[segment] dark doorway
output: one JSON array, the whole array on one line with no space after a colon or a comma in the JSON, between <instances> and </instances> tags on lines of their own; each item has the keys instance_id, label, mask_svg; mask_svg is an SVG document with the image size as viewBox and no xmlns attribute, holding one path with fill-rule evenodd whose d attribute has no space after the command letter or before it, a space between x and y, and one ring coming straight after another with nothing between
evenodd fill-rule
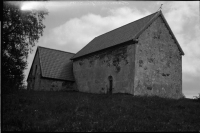
<instances>
[{"instance_id":1,"label":"dark doorway","mask_svg":"<svg viewBox=\"0 0 200 133\"><path fill-rule=\"evenodd\" d=\"M113 84L113 80L112 76L110 76L108 77L109 83L109 87L108 94L112 94Z\"/></svg>"}]
</instances>

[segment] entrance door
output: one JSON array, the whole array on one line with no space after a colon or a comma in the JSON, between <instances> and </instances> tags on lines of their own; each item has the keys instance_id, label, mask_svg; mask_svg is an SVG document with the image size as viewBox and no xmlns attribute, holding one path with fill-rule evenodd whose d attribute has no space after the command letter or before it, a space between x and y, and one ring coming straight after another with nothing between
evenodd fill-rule
<instances>
[{"instance_id":1,"label":"entrance door","mask_svg":"<svg viewBox=\"0 0 200 133\"><path fill-rule=\"evenodd\" d=\"M108 93L111 94L112 94L113 84L113 80L112 76L110 76L108 77L109 81L109 88Z\"/></svg>"}]
</instances>

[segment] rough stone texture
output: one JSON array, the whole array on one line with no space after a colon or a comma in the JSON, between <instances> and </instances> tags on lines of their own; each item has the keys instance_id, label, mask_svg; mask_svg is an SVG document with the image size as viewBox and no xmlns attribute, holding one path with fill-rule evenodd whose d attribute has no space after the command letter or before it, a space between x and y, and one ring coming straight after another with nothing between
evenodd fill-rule
<instances>
[{"instance_id":1,"label":"rough stone texture","mask_svg":"<svg viewBox=\"0 0 200 133\"><path fill-rule=\"evenodd\" d=\"M138 37L138 42L133 41L129 41L123 44L87 55L73 60L73 72L75 79L75 83L71 82L41 78L41 73L39 61L38 52L36 54L36 58L33 63L28 82L28 88L35 90L49 90L56 91L76 88L80 91L84 92L97 93L110 93L110 87L113 93L129 93L135 95L157 95L163 97L176 98L180 98L182 95L182 57L181 53L178 48L173 37L170 33L167 27L160 16ZM36 64L38 68L36 74L35 73Z\"/></svg>"},{"instance_id":2,"label":"rough stone texture","mask_svg":"<svg viewBox=\"0 0 200 133\"><path fill-rule=\"evenodd\" d=\"M108 77L112 75L113 81L113 93L129 93L135 95L157 95L163 97L176 98L180 98L182 94L182 56L175 42L161 17L159 17L139 36L137 44L131 44L121 45L115 48L111 48L98 53L96 53L76 59L73 63L73 70L76 83L79 91L95 93L104 93L108 92L110 83Z\"/></svg>"},{"instance_id":3,"label":"rough stone texture","mask_svg":"<svg viewBox=\"0 0 200 133\"><path fill-rule=\"evenodd\" d=\"M50 79L42 78L44 79L40 80L41 84L40 82L40 90L45 91L61 91L74 90L74 82L70 81L60 81L52 79Z\"/></svg>"},{"instance_id":4,"label":"rough stone texture","mask_svg":"<svg viewBox=\"0 0 200 133\"><path fill-rule=\"evenodd\" d=\"M75 89L75 83L71 81L56 80L56 79L43 78L41 75L41 69L39 61L39 56L38 51L35 56L35 60L33 62L28 81L28 90L45 91L60 91L71 90ZM35 74L36 66L37 64L37 70Z\"/></svg>"},{"instance_id":5,"label":"rough stone texture","mask_svg":"<svg viewBox=\"0 0 200 133\"><path fill-rule=\"evenodd\" d=\"M27 79L28 84L28 88L26 89L31 90L38 90L40 85L41 72L40 67L41 69L39 61L39 54L37 50L35 57L34 58L34 62L33 60L32 66L30 71L28 81ZM36 68L36 64L37 66L37 71Z\"/></svg>"},{"instance_id":6,"label":"rough stone texture","mask_svg":"<svg viewBox=\"0 0 200 133\"><path fill-rule=\"evenodd\" d=\"M176 98L180 98L182 91L182 57L178 48L175 42L161 17L158 17L140 36L138 39L138 44L136 44L136 58L135 71L136 69L135 76L135 80L134 85L135 83L134 94L137 95L156 95L164 97Z\"/></svg>"},{"instance_id":7,"label":"rough stone texture","mask_svg":"<svg viewBox=\"0 0 200 133\"><path fill-rule=\"evenodd\" d=\"M79 60L74 60L73 65L73 69L74 75L78 90L83 92L100 93L107 93L109 89L110 85L109 76L112 76L113 81L112 82L112 93L129 93L133 94L134 72L134 53L135 45L130 44L134 42L129 42L128 44L124 44L119 47L114 48L105 50L96 54L78 59Z\"/></svg>"}]
</instances>

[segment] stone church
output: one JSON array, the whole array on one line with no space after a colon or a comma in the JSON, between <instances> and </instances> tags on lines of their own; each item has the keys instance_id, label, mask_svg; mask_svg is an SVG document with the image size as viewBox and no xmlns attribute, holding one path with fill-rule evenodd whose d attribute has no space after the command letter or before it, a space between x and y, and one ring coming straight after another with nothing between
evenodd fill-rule
<instances>
[{"instance_id":1,"label":"stone church","mask_svg":"<svg viewBox=\"0 0 200 133\"><path fill-rule=\"evenodd\" d=\"M70 58L75 55L72 53L42 47L38 46L29 74L27 79L28 85L27 89L32 90L46 90L59 91L69 89L71 90L75 88L74 85L74 80L72 60L71 62Z\"/></svg>"},{"instance_id":2,"label":"stone church","mask_svg":"<svg viewBox=\"0 0 200 133\"><path fill-rule=\"evenodd\" d=\"M28 81L28 89L39 90L77 90L81 92L96 93L128 93L134 95L155 95L163 97L176 98L180 98L182 95L182 56L184 53L169 26L161 11L159 11L145 17L125 25L96 37L78 52L74 54L46 48L38 47L27 81Z\"/></svg>"}]
</instances>

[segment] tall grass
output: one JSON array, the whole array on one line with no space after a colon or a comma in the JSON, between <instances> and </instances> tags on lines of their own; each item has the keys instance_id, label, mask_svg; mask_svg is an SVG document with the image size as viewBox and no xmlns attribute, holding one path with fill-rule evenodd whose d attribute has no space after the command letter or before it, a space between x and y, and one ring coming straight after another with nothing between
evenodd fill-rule
<instances>
[{"instance_id":1,"label":"tall grass","mask_svg":"<svg viewBox=\"0 0 200 133\"><path fill-rule=\"evenodd\" d=\"M77 92L34 92L22 91L4 96L2 100L2 130L5 131L56 131L60 132L65 131L84 131L88 132L95 131L200 131L200 104L194 100L184 98L179 100L167 99L156 97L146 97L134 96L126 94L115 94L111 95L101 94L93 94Z\"/></svg>"}]
</instances>

